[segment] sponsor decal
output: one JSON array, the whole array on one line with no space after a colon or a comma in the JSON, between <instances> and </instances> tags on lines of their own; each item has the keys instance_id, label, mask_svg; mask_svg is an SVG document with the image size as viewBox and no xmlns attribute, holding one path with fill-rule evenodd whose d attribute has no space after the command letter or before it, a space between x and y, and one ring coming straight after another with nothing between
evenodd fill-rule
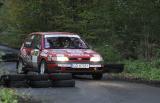
<instances>
[{"instance_id":1,"label":"sponsor decal","mask_svg":"<svg viewBox=\"0 0 160 103\"><path fill-rule=\"evenodd\" d=\"M71 67L71 64L58 64L59 67Z\"/></svg>"},{"instance_id":2,"label":"sponsor decal","mask_svg":"<svg viewBox=\"0 0 160 103\"><path fill-rule=\"evenodd\" d=\"M34 50L33 55L38 56L39 52L40 51L35 51Z\"/></svg>"},{"instance_id":3,"label":"sponsor decal","mask_svg":"<svg viewBox=\"0 0 160 103\"><path fill-rule=\"evenodd\" d=\"M65 55L63 54L58 54L55 56L59 57L63 57Z\"/></svg>"},{"instance_id":4,"label":"sponsor decal","mask_svg":"<svg viewBox=\"0 0 160 103\"><path fill-rule=\"evenodd\" d=\"M84 53L80 50L67 50L68 53L75 54L82 54Z\"/></svg>"},{"instance_id":5,"label":"sponsor decal","mask_svg":"<svg viewBox=\"0 0 160 103\"><path fill-rule=\"evenodd\" d=\"M51 61L52 59L52 55L49 55L48 57L48 61Z\"/></svg>"},{"instance_id":6,"label":"sponsor decal","mask_svg":"<svg viewBox=\"0 0 160 103\"><path fill-rule=\"evenodd\" d=\"M48 50L43 50L42 52L47 54L48 52Z\"/></svg>"},{"instance_id":7,"label":"sponsor decal","mask_svg":"<svg viewBox=\"0 0 160 103\"><path fill-rule=\"evenodd\" d=\"M86 50L85 53L95 53L91 50Z\"/></svg>"},{"instance_id":8,"label":"sponsor decal","mask_svg":"<svg viewBox=\"0 0 160 103\"><path fill-rule=\"evenodd\" d=\"M88 54L67 54L70 56L91 56Z\"/></svg>"},{"instance_id":9,"label":"sponsor decal","mask_svg":"<svg viewBox=\"0 0 160 103\"><path fill-rule=\"evenodd\" d=\"M66 35L60 34L62 35L56 34L52 35L45 35L45 38L52 37L74 37L81 38L77 35Z\"/></svg>"},{"instance_id":10,"label":"sponsor decal","mask_svg":"<svg viewBox=\"0 0 160 103\"><path fill-rule=\"evenodd\" d=\"M82 60L82 58L78 58L78 60Z\"/></svg>"},{"instance_id":11,"label":"sponsor decal","mask_svg":"<svg viewBox=\"0 0 160 103\"><path fill-rule=\"evenodd\" d=\"M90 67L102 67L102 65L90 65Z\"/></svg>"},{"instance_id":12,"label":"sponsor decal","mask_svg":"<svg viewBox=\"0 0 160 103\"><path fill-rule=\"evenodd\" d=\"M45 52L41 52L40 56L47 57L47 54Z\"/></svg>"},{"instance_id":13,"label":"sponsor decal","mask_svg":"<svg viewBox=\"0 0 160 103\"><path fill-rule=\"evenodd\" d=\"M38 57L39 53L39 50L36 49L31 52L32 56L32 62L37 62Z\"/></svg>"},{"instance_id":14,"label":"sponsor decal","mask_svg":"<svg viewBox=\"0 0 160 103\"><path fill-rule=\"evenodd\" d=\"M27 53L25 49L22 49L22 53L25 57L27 54Z\"/></svg>"}]
</instances>

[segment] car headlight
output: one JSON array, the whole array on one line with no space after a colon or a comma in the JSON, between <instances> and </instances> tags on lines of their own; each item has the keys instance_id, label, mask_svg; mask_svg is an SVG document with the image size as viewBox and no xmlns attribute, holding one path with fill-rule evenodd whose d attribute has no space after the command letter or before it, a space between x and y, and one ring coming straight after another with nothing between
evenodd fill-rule
<instances>
[{"instance_id":1,"label":"car headlight","mask_svg":"<svg viewBox=\"0 0 160 103\"><path fill-rule=\"evenodd\" d=\"M91 63L92 62L99 62L103 60L101 56L97 55L96 55L90 58Z\"/></svg>"},{"instance_id":2,"label":"car headlight","mask_svg":"<svg viewBox=\"0 0 160 103\"><path fill-rule=\"evenodd\" d=\"M56 61L63 61L61 62L66 61L70 60L66 57L64 56L60 56L56 58Z\"/></svg>"}]
</instances>

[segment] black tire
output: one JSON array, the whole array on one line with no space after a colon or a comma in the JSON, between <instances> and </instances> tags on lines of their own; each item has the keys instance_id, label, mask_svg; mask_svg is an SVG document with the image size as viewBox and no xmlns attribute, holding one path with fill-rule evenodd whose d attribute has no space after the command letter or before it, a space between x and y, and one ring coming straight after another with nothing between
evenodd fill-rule
<instances>
[{"instance_id":1,"label":"black tire","mask_svg":"<svg viewBox=\"0 0 160 103\"><path fill-rule=\"evenodd\" d=\"M53 81L62 80L71 80L72 78L72 74L70 73L51 73L53 74L49 74L49 78Z\"/></svg>"},{"instance_id":2,"label":"black tire","mask_svg":"<svg viewBox=\"0 0 160 103\"><path fill-rule=\"evenodd\" d=\"M27 82L25 81L8 81L10 82L6 82L5 84L7 87L20 88L26 88L27 87L28 89L29 86Z\"/></svg>"},{"instance_id":3,"label":"black tire","mask_svg":"<svg viewBox=\"0 0 160 103\"><path fill-rule=\"evenodd\" d=\"M103 76L103 74L92 74L92 78L95 80L101 80Z\"/></svg>"},{"instance_id":4,"label":"black tire","mask_svg":"<svg viewBox=\"0 0 160 103\"><path fill-rule=\"evenodd\" d=\"M10 75L4 75L3 77L5 81L22 81L26 80L26 76L23 74L14 74Z\"/></svg>"},{"instance_id":5,"label":"black tire","mask_svg":"<svg viewBox=\"0 0 160 103\"><path fill-rule=\"evenodd\" d=\"M30 71L26 73L28 74L26 75L39 75L39 73L38 72L34 72Z\"/></svg>"},{"instance_id":6,"label":"black tire","mask_svg":"<svg viewBox=\"0 0 160 103\"><path fill-rule=\"evenodd\" d=\"M21 60L20 58L17 62L16 69L17 67L17 73L20 74L24 74L25 72L24 68L25 70L24 66L22 58ZM22 64L21 71L20 73L19 71L19 65Z\"/></svg>"},{"instance_id":7,"label":"black tire","mask_svg":"<svg viewBox=\"0 0 160 103\"><path fill-rule=\"evenodd\" d=\"M49 78L48 74L42 74L44 75L40 74L36 75L38 74L28 74L27 76L26 74L26 79L32 81L42 81L49 80Z\"/></svg>"},{"instance_id":8,"label":"black tire","mask_svg":"<svg viewBox=\"0 0 160 103\"><path fill-rule=\"evenodd\" d=\"M42 60L39 65L38 68L38 72L39 74L43 74L48 73L48 71L47 64L45 60ZM41 73L41 67L43 63L44 65L44 71L45 72Z\"/></svg>"},{"instance_id":9,"label":"black tire","mask_svg":"<svg viewBox=\"0 0 160 103\"><path fill-rule=\"evenodd\" d=\"M50 80L46 81L30 81L30 83L29 83L31 87L36 88L43 88L52 87L52 81L48 81Z\"/></svg>"},{"instance_id":10,"label":"black tire","mask_svg":"<svg viewBox=\"0 0 160 103\"><path fill-rule=\"evenodd\" d=\"M59 81L55 81L51 83L53 83L52 87L75 87L75 80L61 80Z\"/></svg>"}]
</instances>

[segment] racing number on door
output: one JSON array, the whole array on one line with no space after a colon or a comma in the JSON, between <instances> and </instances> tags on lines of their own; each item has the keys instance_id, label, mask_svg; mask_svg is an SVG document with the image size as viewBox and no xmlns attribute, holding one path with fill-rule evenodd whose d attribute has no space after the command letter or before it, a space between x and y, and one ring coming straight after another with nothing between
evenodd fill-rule
<instances>
[{"instance_id":1,"label":"racing number on door","mask_svg":"<svg viewBox=\"0 0 160 103\"><path fill-rule=\"evenodd\" d=\"M32 63L37 63L38 59L39 51L40 50L34 49L32 55Z\"/></svg>"}]
</instances>

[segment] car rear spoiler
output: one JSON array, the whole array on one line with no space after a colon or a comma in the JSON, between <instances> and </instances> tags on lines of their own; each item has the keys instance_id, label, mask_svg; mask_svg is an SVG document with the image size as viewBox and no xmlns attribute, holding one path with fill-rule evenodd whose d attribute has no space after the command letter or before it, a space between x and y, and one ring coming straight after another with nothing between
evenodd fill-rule
<instances>
[{"instance_id":1,"label":"car rear spoiler","mask_svg":"<svg viewBox=\"0 0 160 103\"><path fill-rule=\"evenodd\" d=\"M123 72L124 68L124 64L105 64L104 67L104 73L119 73Z\"/></svg>"}]
</instances>

